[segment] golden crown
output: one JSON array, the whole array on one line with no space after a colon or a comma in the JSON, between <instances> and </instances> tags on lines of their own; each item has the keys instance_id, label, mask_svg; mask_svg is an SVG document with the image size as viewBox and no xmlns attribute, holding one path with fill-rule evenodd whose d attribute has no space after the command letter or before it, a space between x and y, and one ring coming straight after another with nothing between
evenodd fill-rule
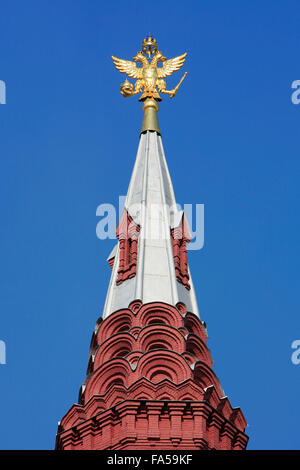
<instances>
[{"instance_id":1,"label":"golden crown","mask_svg":"<svg viewBox=\"0 0 300 470\"><path fill-rule=\"evenodd\" d=\"M150 55L155 53L157 51L158 45L156 39L149 34L143 41L142 46L142 48L143 52L148 54L150 58Z\"/></svg>"}]
</instances>

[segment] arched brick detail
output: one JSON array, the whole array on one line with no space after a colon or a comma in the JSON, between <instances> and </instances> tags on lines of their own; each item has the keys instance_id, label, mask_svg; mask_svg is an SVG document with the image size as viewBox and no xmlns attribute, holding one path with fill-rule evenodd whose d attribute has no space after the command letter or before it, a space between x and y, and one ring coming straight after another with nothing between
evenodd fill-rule
<instances>
[{"instance_id":1,"label":"arched brick detail","mask_svg":"<svg viewBox=\"0 0 300 470\"><path fill-rule=\"evenodd\" d=\"M173 381L175 380L177 384L177 378L174 374L174 371L168 367L167 367L163 364L158 367L154 368L152 368L150 375L149 373L149 378L153 383L157 383L162 381L166 379Z\"/></svg>"},{"instance_id":2,"label":"arched brick detail","mask_svg":"<svg viewBox=\"0 0 300 470\"><path fill-rule=\"evenodd\" d=\"M126 356L126 359L130 364L135 365L136 365L139 359L143 354L143 352L141 351L134 351L130 353Z\"/></svg>"},{"instance_id":3,"label":"arched brick detail","mask_svg":"<svg viewBox=\"0 0 300 470\"><path fill-rule=\"evenodd\" d=\"M188 328L183 327L179 327L178 330L183 336L183 337L187 337L189 333L190 332L186 329Z\"/></svg>"},{"instance_id":4,"label":"arched brick detail","mask_svg":"<svg viewBox=\"0 0 300 470\"><path fill-rule=\"evenodd\" d=\"M62 428L67 429L72 427L85 419L86 419L86 413L84 409L77 405L73 405L69 411L67 415L66 415L62 418L61 423Z\"/></svg>"},{"instance_id":5,"label":"arched brick detail","mask_svg":"<svg viewBox=\"0 0 300 470\"><path fill-rule=\"evenodd\" d=\"M220 400L220 394L217 390L215 386L216 385L211 385L206 388L205 389L204 398L213 408L217 408L219 406Z\"/></svg>"},{"instance_id":6,"label":"arched brick detail","mask_svg":"<svg viewBox=\"0 0 300 470\"><path fill-rule=\"evenodd\" d=\"M105 410L107 407L107 396L94 396L93 398L89 400L86 406L82 406L83 409L85 409L85 418L87 419L95 414Z\"/></svg>"},{"instance_id":7,"label":"arched brick detail","mask_svg":"<svg viewBox=\"0 0 300 470\"><path fill-rule=\"evenodd\" d=\"M187 313L187 309L185 304L182 302L178 302L176 305L176 307L182 315L186 314Z\"/></svg>"},{"instance_id":8,"label":"arched brick detail","mask_svg":"<svg viewBox=\"0 0 300 470\"><path fill-rule=\"evenodd\" d=\"M139 310L142 305L142 301L138 299L135 300L129 304L128 308L132 310L135 314Z\"/></svg>"},{"instance_id":9,"label":"arched brick detail","mask_svg":"<svg viewBox=\"0 0 300 470\"><path fill-rule=\"evenodd\" d=\"M118 402L123 401L127 396L127 390L125 386L121 383L116 383L109 387L108 390L101 396L105 401L106 409L114 405ZM98 396L93 395L95 396L92 396L88 403L92 404L97 401L98 397Z\"/></svg>"},{"instance_id":10,"label":"arched brick detail","mask_svg":"<svg viewBox=\"0 0 300 470\"><path fill-rule=\"evenodd\" d=\"M121 402L125 400L127 396L127 393L124 387L123 386L123 390L120 389L120 384L119 384L112 386L112 389L116 389L116 393L115 393L110 396L109 397L106 402L106 408L109 408L116 405L116 404Z\"/></svg>"},{"instance_id":11,"label":"arched brick detail","mask_svg":"<svg viewBox=\"0 0 300 470\"><path fill-rule=\"evenodd\" d=\"M213 384L220 398L223 396L223 392L221 388L218 380L216 376L212 370L204 363L200 361L196 363L194 370L194 380L204 389L211 386Z\"/></svg>"},{"instance_id":12,"label":"arched brick detail","mask_svg":"<svg viewBox=\"0 0 300 470\"><path fill-rule=\"evenodd\" d=\"M132 334L135 338L136 337L142 328L137 326L133 326L129 331L131 335Z\"/></svg>"},{"instance_id":13,"label":"arched brick detail","mask_svg":"<svg viewBox=\"0 0 300 470\"><path fill-rule=\"evenodd\" d=\"M197 384L190 379L178 385L166 380L157 384L151 383L147 378L141 378L130 386L128 389L124 386L120 384L115 384L102 395L94 395L87 401L85 405L74 405L69 411L66 416L62 419L61 424L64 429L71 427L77 422L85 420L120 401L125 400L128 396L132 399L147 400L162 400L163 397L171 397L176 400L183 399L182 397L194 396L198 400L202 399L204 392ZM217 398L215 404L217 406L221 400ZM240 409L233 409L234 412ZM212 390L215 390L212 385Z\"/></svg>"},{"instance_id":14,"label":"arched brick detail","mask_svg":"<svg viewBox=\"0 0 300 470\"><path fill-rule=\"evenodd\" d=\"M164 325L160 325L159 330L156 325L149 325L142 330L141 329L138 339L138 343L139 349L146 352L147 351L155 349L168 349L176 352L181 353L185 350L185 341L181 334L176 329L169 326Z\"/></svg>"},{"instance_id":15,"label":"arched brick detail","mask_svg":"<svg viewBox=\"0 0 300 470\"><path fill-rule=\"evenodd\" d=\"M161 401L168 401L173 399L172 394L165 392L163 392L157 399Z\"/></svg>"},{"instance_id":16,"label":"arched brick detail","mask_svg":"<svg viewBox=\"0 0 300 470\"><path fill-rule=\"evenodd\" d=\"M240 407L239 407L232 409L232 413L230 419L230 420L239 430L243 432L244 431L246 426L247 426L247 423L245 418Z\"/></svg>"},{"instance_id":17,"label":"arched brick detail","mask_svg":"<svg viewBox=\"0 0 300 470\"><path fill-rule=\"evenodd\" d=\"M178 396L178 400L183 401L192 401L199 400L199 396L196 395L189 392L184 392L183 394L179 394Z\"/></svg>"},{"instance_id":18,"label":"arched brick detail","mask_svg":"<svg viewBox=\"0 0 300 470\"><path fill-rule=\"evenodd\" d=\"M168 400L177 400L178 386L173 383L169 380L165 379L157 385L156 394L156 399L161 401L167 399L169 396Z\"/></svg>"},{"instance_id":19,"label":"arched brick detail","mask_svg":"<svg viewBox=\"0 0 300 470\"><path fill-rule=\"evenodd\" d=\"M123 309L125 310L120 310L111 315L103 321L103 323L99 329L97 333L97 341L99 345L101 343L114 334L120 332L127 331L131 328L133 323L134 315L129 309Z\"/></svg>"},{"instance_id":20,"label":"arched brick detail","mask_svg":"<svg viewBox=\"0 0 300 470\"><path fill-rule=\"evenodd\" d=\"M187 361L190 366L196 362L197 362L197 358L192 354L190 352L184 351L182 355L186 361Z\"/></svg>"},{"instance_id":21,"label":"arched brick detail","mask_svg":"<svg viewBox=\"0 0 300 470\"><path fill-rule=\"evenodd\" d=\"M185 315L184 322L184 326L189 332L194 334L200 337L202 341L206 344L206 335L202 326L199 319L193 314L189 312Z\"/></svg>"},{"instance_id":22,"label":"arched brick detail","mask_svg":"<svg viewBox=\"0 0 300 470\"><path fill-rule=\"evenodd\" d=\"M155 398L154 395L153 391L147 390L142 389L144 388L140 388L132 392L132 399L136 399L144 401L145 400L152 400Z\"/></svg>"},{"instance_id":23,"label":"arched brick detail","mask_svg":"<svg viewBox=\"0 0 300 470\"><path fill-rule=\"evenodd\" d=\"M149 397L155 398L155 394L157 386L150 382L149 379L145 378L146 377L141 377L129 387L130 392L130 396L135 397L137 396L136 393L142 391L148 394Z\"/></svg>"},{"instance_id":24,"label":"arched brick detail","mask_svg":"<svg viewBox=\"0 0 300 470\"><path fill-rule=\"evenodd\" d=\"M109 338L100 345L96 353L94 364L94 369L97 369L103 363L111 359L119 357L124 357L128 355L132 350L136 349L135 346L136 341L134 337L130 333L126 332L122 332L114 335Z\"/></svg>"},{"instance_id":25,"label":"arched brick detail","mask_svg":"<svg viewBox=\"0 0 300 470\"><path fill-rule=\"evenodd\" d=\"M212 367L212 359L206 345L203 342L199 337L194 334L190 334L187 339L186 344L186 351L191 353L192 354L199 360L209 365L209 367Z\"/></svg>"},{"instance_id":26,"label":"arched brick detail","mask_svg":"<svg viewBox=\"0 0 300 470\"><path fill-rule=\"evenodd\" d=\"M180 383L192 376L191 369L183 358L178 354L174 352L163 350L154 351L154 350L143 355L139 360L136 372L138 377L145 377L155 383L162 381L160 380L168 379L175 383Z\"/></svg>"},{"instance_id":27,"label":"arched brick detail","mask_svg":"<svg viewBox=\"0 0 300 470\"><path fill-rule=\"evenodd\" d=\"M131 303L129 308L122 309L110 315L103 321L98 321L92 337L87 377L81 389L79 405L74 405L60 423L56 449L89 449L92 443L97 449L110 450L123 449L134 450L137 442L141 449L180 449L184 450L209 449L245 449L248 439L244 432L246 422L239 408L233 409L224 394L218 380L211 368L212 360L206 344L206 330L199 318L190 312L186 313L184 304L179 304L175 307L162 302L156 302L143 305L138 300ZM114 357L119 354L125 357ZM181 437L177 437L177 431Z\"/></svg>"},{"instance_id":28,"label":"arched brick detail","mask_svg":"<svg viewBox=\"0 0 300 470\"><path fill-rule=\"evenodd\" d=\"M171 325L175 328L180 328L178 327L184 326L182 318L178 310L170 305L158 302L154 302L152 303L143 305L140 309L137 314L137 321L139 321L140 325L144 327L150 324L162 324Z\"/></svg>"},{"instance_id":29,"label":"arched brick detail","mask_svg":"<svg viewBox=\"0 0 300 470\"><path fill-rule=\"evenodd\" d=\"M117 358L119 359L114 359L103 364L97 369L87 384L86 389L84 395L84 400L85 402L94 395L100 395L104 393L114 384L118 384L122 383L123 385L127 386L128 377L131 371L130 366L126 360L122 358Z\"/></svg>"}]
</instances>

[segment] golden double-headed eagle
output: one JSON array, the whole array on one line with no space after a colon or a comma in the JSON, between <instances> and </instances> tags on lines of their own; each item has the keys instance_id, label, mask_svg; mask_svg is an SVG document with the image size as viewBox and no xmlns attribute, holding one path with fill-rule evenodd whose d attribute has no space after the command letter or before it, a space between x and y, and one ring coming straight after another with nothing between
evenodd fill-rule
<instances>
[{"instance_id":1,"label":"golden double-headed eagle","mask_svg":"<svg viewBox=\"0 0 300 470\"><path fill-rule=\"evenodd\" d=\"M172 98L175 96L182 82L187 74L186 72L176 87L171 90L166 90L166 83L163 79L181 68L185 61L187 52L177 57L167 60L165 56L158 49L157 40L149 35L144 40L142 44L142 51L137 52L132 61L120 59L112 56L114 64L119 71L126 74L130 77L136 79L135 86L126 79L122 84L120 91L124 97L130 97L142 92L142 96L138 100L143 101L148 98L153 98L158 101L162 99L158 92L167 94ZM137 66L137 63L141 63L143 66ZM162 61L162 66L157 65ZM148 54L149 61L146 56Z\"/></svg>"}]
</instances>

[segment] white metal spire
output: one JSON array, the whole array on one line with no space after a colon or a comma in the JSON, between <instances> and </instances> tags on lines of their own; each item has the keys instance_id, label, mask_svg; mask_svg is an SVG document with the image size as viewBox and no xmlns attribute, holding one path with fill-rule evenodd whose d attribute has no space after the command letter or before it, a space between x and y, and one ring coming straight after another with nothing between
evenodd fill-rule
<instances>
[{"instance_id":1,"label":"white metal spire","mask_svg":"<svg viewBox=\"0 0 300 470\"><path fill-rule=\"evenodd\" d=\"M171 235L171 230L179 226L182 220L183 212L177 210L176 202L162 144L161 136L155 131L148 131L141 134L136 160L128 190L124 209L133 220L140 230L138 234L136 271L135 276L117 284L120 259L120 242L110 255L110 259L114 258L112 273L103 313L103 319L120 309L126 307L133 301L138 299L145 303L161 301L173 305L181 302L185 304L188 310L199 316L196 298L190 272L189 273L189 289L177 280L176 276Z\"/></svg>"}]
</instances>

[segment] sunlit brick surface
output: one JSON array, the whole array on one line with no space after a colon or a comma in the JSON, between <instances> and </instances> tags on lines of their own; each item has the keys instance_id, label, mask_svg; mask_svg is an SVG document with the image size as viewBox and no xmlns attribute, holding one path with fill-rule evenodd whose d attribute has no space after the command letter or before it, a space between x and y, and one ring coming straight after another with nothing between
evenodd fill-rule
<instances>
[{"instance_id":1,"label":"sunlit brick surface","mask_svg":"<svg viewBox=\"0 0 300 470\"><path fill-rule=\"evenodd\" d=\"M231 407L229 400L224 395L218 380L212 369L212 359L206 344L206 328L197 316L186 311L184 304L180 303L176 307L158 301L143 305L140 301L134 301L129 307L111 314L104 321L100 319L97 324L92 339L86 380L81 388L78 404L73 406L63 418L59 426L56 443L56 449L129 449L183 449L187 450L208 449L246 449L248 438L244 433L246 422L240 409Z\"/></svg>"}]
</instances>

